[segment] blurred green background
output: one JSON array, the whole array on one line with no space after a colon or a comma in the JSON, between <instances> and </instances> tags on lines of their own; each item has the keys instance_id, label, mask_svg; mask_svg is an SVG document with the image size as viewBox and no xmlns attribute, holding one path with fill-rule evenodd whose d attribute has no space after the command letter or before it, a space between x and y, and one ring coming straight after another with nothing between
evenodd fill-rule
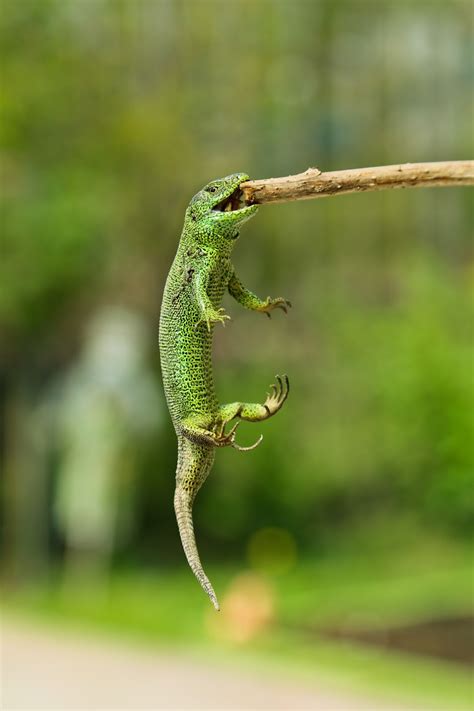
<instances>
[{"instance_id":1,"label":"blurred green background","mask_svg":"<svg viewBox=\"0 0 474 711\"><path fill-rule=\"evenodd\" d=\"M172 508L176 446L161 390L157 337L161 294L190 197L212 178L243 170L255 178L293 174L312 166L327 170L405 162L463 159L472 156L472 5L469 1L243 0L3 0L0 19L2 107L2 258L0 266L0 405L2 417L1 545L7 610L150 637L155 643L194 646L281 663L288 672L344 674L345 682L459 709L469 695L468 661L472 661L472 580L470 550L473 518L472 197L468 189L390 191L264 207L242 233L233 259L244 283L263 297L283 295L294 303L290 314L267 319L225 302L233 323L215 334L215 371L220 401L260 401L275 373L288 372L292 388L287 407L263 429L265 443L249 455L223 450L195 505L195 521L200 551L224 609L217 622L185 563ZM256 428L242 425L241 442L254 441Z\"/></svg>"}]
</instances>

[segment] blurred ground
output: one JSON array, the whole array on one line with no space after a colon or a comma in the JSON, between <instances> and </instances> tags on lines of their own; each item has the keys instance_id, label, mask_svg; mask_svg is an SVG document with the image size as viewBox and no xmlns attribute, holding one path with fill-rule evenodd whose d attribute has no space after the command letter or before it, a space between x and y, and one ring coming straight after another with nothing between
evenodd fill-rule
<instances>
[{"instance_id":1,"label":"blurred ground","mask_svg":"<svg viewBox=\"0 0 474 711\"><path fill-rule=\"evenodd\" d=\"M239 699L242 704L254 695L253 705L238 708L262 708L255 699L269 698L265 687L275 688L273 680L278 679L277 699L284 700L290 695L294 702L285 708L386 708L389 700L399 708L452 711L473 708L473 680L465 663L454 663L450 650L460 651L466 637L473 636L468 622L472 601L472 560L469 548L443 546L436 540L422 540L420 533L408 527L403 534L393 521L395 547L375 533L373 525L364 533L353 530L351 548L341 549L333 539L333 552L325 559L301 559L296 567L276 571L276 559L252 559L255 567L244 570L233 565L208 567L219 593L222 610L217 615L186 568L158 570L117 569L104 578L78 571L57 571L49 578L32 585L12 585L10 577L5 579L1 613L9 623L4 648L8 661L4 678L19 704L19 693L35 694L37 709L78 708L77 698L82 698L81 709L117 708L116 695L122 699L119 708L136 692L136 708L147 708L143 689L170 695L166 708L184 708L189 686L194 689L194 679L201 676L202 695L211 683L213 698ZM448 635L437 633L426 646L426 628L441 620L466 620L459 636L451 625ZM306 693L313 705L294 706L296 697L303 703ZM95 642L99 637L113 639L115 646ZM91 686L95 692L86 698L78 696ZM394 643L403 630L405 644ZM407 646L406 632L416 630ZM27 690L23 689L23 679L31 680ZM95 695L105 693L104 704ZM53 635L36 631L55 630ZM64 690L73 698L63 698ZM376 706L365 700L377 700Z\"/></svg>"},{"instance_id":2,"label":"blurred ground","mask_svg":"<svg viewBox=\"0 0 474 711\"><path fill-rule=\"evenodd\" d=\"M125 646L83 636L70 636L39 627L32 627L10 622L2 630L2 689L1 708L7 711L14 709L63 709L67 708L124 709L276 709L351 710L380 711L410 708L385 704L378 699L352 698L329 688L315 679L311 686L277 680L269 675L262 676L220 665L197 661L190 656L176 653L160 653L139 647Z\"/></svg>"}]
</instances>

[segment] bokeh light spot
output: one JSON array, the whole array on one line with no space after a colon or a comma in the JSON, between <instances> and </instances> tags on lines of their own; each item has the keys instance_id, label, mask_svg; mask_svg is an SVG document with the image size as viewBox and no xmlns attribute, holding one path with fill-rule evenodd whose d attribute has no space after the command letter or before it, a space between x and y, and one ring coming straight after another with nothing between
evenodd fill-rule
<instances>
[{"instance_id":1,"label":"bokeh light spot","mask_svg":"<svg viewBox=\"0 0 474 711\"><path fill-rule=\"evenodd\" d=\"M221 612L217 615L214 610L207 610L207 625L210 635L217 639L238 644L243 644L253 639L264 632L270 626L275 616L275 600L274 592L269 582L261 576L253 572L243 572L233 578L227 591L221 601Z\"/></svg>"}]
</instances>

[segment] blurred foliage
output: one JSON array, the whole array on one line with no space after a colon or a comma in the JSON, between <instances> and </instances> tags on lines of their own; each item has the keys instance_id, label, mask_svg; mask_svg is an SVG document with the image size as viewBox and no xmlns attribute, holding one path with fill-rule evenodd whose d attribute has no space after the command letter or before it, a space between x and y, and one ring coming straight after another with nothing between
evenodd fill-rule
<instances>
[{"instance_id":1,"label":"blurred foliage","mask_svg":"<svg viewBox=\"0 0 474 711\"><path fill-rule=\"evenodd\" d=\"M39 496L35 437L42 404L80 356L87 323L104 304L125 307L145 316L152 334L156 332L161 291L178 239L185 206L192 195L211 178L243 169L255 177L296 173L313 164L327 170L386 163L467 158L472 152L472 115L469 109L471 4L463 0L403 2L341 1L300 2L233 0L229 3L174 0L4 0L0 19L2 104L2 260L0 264L1 392L5 424L2 451L6 464L4 541L12 557L27 526L44 521L43 553L57 555L64 544L51 513L61 467L61 445L53 439ZM244 230L234 256L243 281L263 296L283 294L295 304L290 316L266 320L228 303L233 326L216 332L215 365L220 400L261 399L275 372L288 372L292 388L288 408L263 428L265 443L250 456L224 450L196 505L196 523L204 557L241 556L246 541L259 528L288 531L295 548L321 554L336 536L376 513L387 521L408 514L428 529L467 537L473 520L472 473L472 275L470 194L463 188L426 191L392 191L265 208ZM134 525L117 551L120 557L159 566L173 558L183 564L172 508L176 443L161 400L162 423L152 437L136 442ZM23 546L31 558L40 538L35 528ZM147 354L159 379L157 349Z\"/></svg>"}]
</instances>

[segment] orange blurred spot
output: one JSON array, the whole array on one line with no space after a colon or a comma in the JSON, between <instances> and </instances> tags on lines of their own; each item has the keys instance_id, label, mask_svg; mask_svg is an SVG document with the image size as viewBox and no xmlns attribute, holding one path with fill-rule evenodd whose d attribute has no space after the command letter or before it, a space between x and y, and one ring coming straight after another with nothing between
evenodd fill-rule
<instances>
[{"instance_id":1,"label":"orange blurred spot","mask_svg":"<svg viewBox=\"0 0 474 711\"><path fill-rule=\"evenodd\" d=\"M207 619L208 628L212 636L219 639L239 643L246 643L261 633L270 626L275 616L275 596L271 586L264 578L257 574L250 572L245 572L235 577L231 583L227 592L222 599L221 610L218 614L209 611Z\"/></svg>"}]
</instances>

